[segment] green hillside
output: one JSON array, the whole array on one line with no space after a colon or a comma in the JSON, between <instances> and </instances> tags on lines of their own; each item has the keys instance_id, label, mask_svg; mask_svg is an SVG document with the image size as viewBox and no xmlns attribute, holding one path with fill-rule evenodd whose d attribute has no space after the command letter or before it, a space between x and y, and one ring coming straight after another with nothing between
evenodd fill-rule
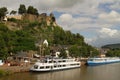
<instances>
[{"instance_id":1,"label":"green hillside","mask_svg":"<svg viewBox=\"0 0 120 80\"><path fill-rule=\"evenodd\" d=\"M36 52L41 55L45 56L46 55L50 55L50 52L53 51L60 51L61 53L60 57L66 57L65 51L66 47L69 51L69 55L73 57L83 57L94 56L98 55L98 51L93 47L92 46L85 43L84 38L83 36L78 33L75 34L70 31L66 31L61 28L56 22L56 20L54 14L47 15L46 13L39 14L36 8L31 6L30 5L27 10L26 10L24 5L20 5L19 12L18 10L20 16L21 15L21 17L22 18L18 19L19 16L15 16L11 18L9 18L9 16L7 21L4 21L2 20L5 15L6 14L7 10L6 8L0 8L0 10L3 10L3 12L0 12L4 14L4 15L1 15L0 28L0 59L6 59L12 53L13 55L21 51L29 51L31 50ZM47 40L49 44L49 46L48 47L43 44L44 39L45 40ZM24 8L25 9L20 9L20 8ZM10 13L14 15L16 14ZM41 51L40 53L40 49L41 47ZM29 8L30 7L32 7L33 8ZM11 11L14 12L16 11ZM24 11L21 11L22 10Z\"/></svg>"},{"instance_id":2,"label":"green hillside","mask_svg":"<svg viewBox=\"0 0 120 80\"><path fill-rule=\"evenodd\" d=\"M102 48L115 49L120 49L120 43L116 44L110 44L102 46Z\"/></svg>"}]
</instances>

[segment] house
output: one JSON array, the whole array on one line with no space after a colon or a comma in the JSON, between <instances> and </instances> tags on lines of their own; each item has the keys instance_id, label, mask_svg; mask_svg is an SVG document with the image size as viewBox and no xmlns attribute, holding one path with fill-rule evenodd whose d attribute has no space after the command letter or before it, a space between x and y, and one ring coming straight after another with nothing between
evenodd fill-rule
<instances>
[{"instance_id":1,"label":"house","mask_svg":"<svg viewBox=\"0 0 120 80\"><path fill-rule=\"evenodd\" d=\"M23 51L19 52L13 56L13 60L11 60L10 64L13 66L21 65L25 64L29 64L33 58L33 55L36 53L34 51L30 51L26 52Z\"/></svg>"},{"instance_id":2,"label":"house","mask_svg":"<svg viewBox=\"0 0 120 80\"><path fill-rule=\"evenodd\" d=\"M48 41L46 40L44 40L43 44L47 46L45 47L48 47Z\"/></svg>"},{"instance_id":3,"label":"house","mask_svg":"<svg viewBox=\"0 0 120 80\"><path fill-rule=\"evenodd\" d=\"M99 53L99 57L106 57L106 53L110 50L109 49L105 49L101 48L100 50L99 48L100 55Z\"/></svg>"},{"instance_id":4,"label":"house","mask_svg":"<svg viewBox=\"0 0 120 80\"><path fill-rule=\"evenodd\" d=\"M8 20L6 15L3 20L3 21L7 21Z\"/></svg>"}]
</instances>

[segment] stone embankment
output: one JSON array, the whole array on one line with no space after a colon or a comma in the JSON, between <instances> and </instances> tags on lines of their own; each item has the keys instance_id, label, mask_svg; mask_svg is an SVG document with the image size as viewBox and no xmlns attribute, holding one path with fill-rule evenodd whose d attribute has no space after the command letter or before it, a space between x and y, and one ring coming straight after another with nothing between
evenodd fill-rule
<instances>
[{"instance_id":1,"label":"stone embankment","mask_svg":"<svg viewBox=\"0 0 120 80\"><path fill-rule=\"evenodd\" d=\"M30 68L32 65L26 65L28 66L25 65L23 66L0 66L0 70L8 71L13 73L24 72L28 72Z\"/></svg>"}]
</instances>

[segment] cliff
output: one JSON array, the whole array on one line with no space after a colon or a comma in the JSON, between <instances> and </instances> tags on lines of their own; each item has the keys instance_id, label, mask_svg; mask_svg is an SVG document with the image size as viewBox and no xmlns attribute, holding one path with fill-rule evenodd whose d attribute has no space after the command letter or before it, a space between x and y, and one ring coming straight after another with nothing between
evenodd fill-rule
<instances>
[{"instance_id":1,"label":"cliff","mask_svg":"<svg viewBox=\"0 0 120 80\"><path fill-rule=\"evenodd\" d=\"M22 20L27 20L31 22L35 22L36 21L41 22L45 21L49 27L52 23L54 25L52 26L57 26L56 21L54 14L50 13L50 15L45 14L47 13L41 13L43 14L35 15L29 14L25 14L22 16Z\"/></svg>"}]
</instances>

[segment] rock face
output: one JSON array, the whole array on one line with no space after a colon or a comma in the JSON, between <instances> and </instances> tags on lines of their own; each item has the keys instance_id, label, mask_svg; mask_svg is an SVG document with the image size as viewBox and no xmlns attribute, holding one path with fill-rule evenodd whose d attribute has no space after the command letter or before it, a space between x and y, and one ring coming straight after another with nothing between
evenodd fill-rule
<instances>
[{"instance_id":1,"label":"rock face","mask_svg":"<svg viewBox=\"0 0 120 80\"><path fill-rule=\"evenodd\" d=\"M38 16L29 14L25 14L22 16L22 20L29 20L31 22L37 21L37 17Z\"/></svg>"},{"instance_id":2,"label":"rock face","mask_svg":"<svg viewBox=\"0 0 120 80\"><path fill-rule=\"evenodd\" d=\"M57 26L55 17L53 13L50 13L50 15L48 17L46 13L43 13L39 15L25 14L22 16L22 20L29 20L31 22L36 22L34 21L42 22L42 21L46 22L49 27L52 23L53 26Z\"/></svg>"}]
</instances>

